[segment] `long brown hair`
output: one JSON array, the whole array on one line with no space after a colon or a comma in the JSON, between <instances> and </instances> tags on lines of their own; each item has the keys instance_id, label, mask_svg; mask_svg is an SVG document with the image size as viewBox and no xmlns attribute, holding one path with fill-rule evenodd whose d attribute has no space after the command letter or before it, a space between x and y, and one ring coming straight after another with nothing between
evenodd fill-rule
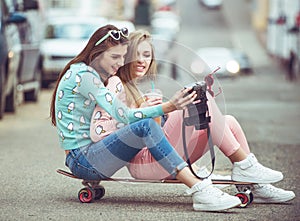
<instances>
[{"instance_id":1,"label":"long brown hair","mask_svg":"<svg viewBox=\"0 0 300 221\"><path fill-rule=\"evenodd\" d=\"M152 57L150 65L145 77L154 80L157 72L157 68L155 59L154 54L154 48L152 42L151 36L148 31L144 30L133 31L129 36L129 42L126 56L125 61L125 65L119 68L117 75L123 82L126 94L127 101L127 105L132 105L134 102L138 108L144 101L142 95L137 87L136 83L136 79L134 79L134 75L135 71L134 69L134 65L137 60L137 56L138 46L141 42L146 41L151 45L151 51Z\"/></svg>"},{"instance_id":2,"label":"long brown hair","mask_svg":"<svg viewBox=\"0 0 300 221\"><path fill-rule=\"evenodd\" d=\"M56 82L55 88L53 92L52 97L50 109L50 113L51 121L54 126L56 126L55 106L55 102L57 90L59 83L63 76L70 67L72 64L76 63L83 62L87 65L89 65L95 58L108 49L119 44L123 44L127 43L128 39L121 35L121 38L118 40L114 40L113 38L109 37L98 45L96 46L95 47L96 42L108 33L108 31L113 30L117 30L119 29L112 25L107 25L100 28L96 31L94 33L90 38L87 44L83 50L75 57L70 61L60 73Z\"/></svg>"}]
</instances>

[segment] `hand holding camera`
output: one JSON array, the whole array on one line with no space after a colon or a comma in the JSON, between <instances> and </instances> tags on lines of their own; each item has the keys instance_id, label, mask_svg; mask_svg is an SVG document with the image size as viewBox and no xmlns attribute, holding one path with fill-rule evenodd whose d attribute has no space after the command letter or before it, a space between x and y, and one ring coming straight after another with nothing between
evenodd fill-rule
<instances>
[{"instance_id":1,"label":"hand holding camera","mask_svg":"<svg viewBox=\"0 0 300 221\"><path fill-rule=\"evenodd\" d=\"M170 102L175 106L177 110L180 110L186 108L186 106L192 103L193 103L197 96L196 91L192 91L193 88L185 88L181 90L176 92L174 96L170 99Z\"/></svg>"}]
</instances>

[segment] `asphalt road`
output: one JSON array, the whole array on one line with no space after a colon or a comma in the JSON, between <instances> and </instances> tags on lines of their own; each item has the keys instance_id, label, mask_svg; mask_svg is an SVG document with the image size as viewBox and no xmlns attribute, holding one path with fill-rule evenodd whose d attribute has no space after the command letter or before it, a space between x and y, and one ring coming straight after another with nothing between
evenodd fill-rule
<instances>
[{"instance_id":1,"label":"asphalt road","mask_svg":"<svg viewBox=\"0 0 300 221\"><path fill-rule=\"evenodd\" d=\"M106 189L106 194L104 198L91 204L81 204L77 198L77 193L81 186L80 181L59 175L54 171L58 168L64 168L64 152L58 148L58 140L55 129L50 125L49 112L51 89L43 91L39 102L22 104L15 115L6 114L0 124L0 169L1 174L0 220L120 220L288 220L300 220L300 186L299 182L300 154L300 88L299 82L289 82L285 80L284 72L276 61L268 57L266 53L257 40L254 32L232 28L226 32L226 27L220 32L226 36L224 44L235 44L239 42L247 48L247 52L254 58L255 70L254 74L249 76L242 76L236 79L224 79L217 82L223 88L223 94L218 98L220 107L224 113L233 114L239 121L244 129L252 150L256 155L260 162L269 167L280 170L284 173L285 179L275 186L293 190L296 194L296 199L288 203L280 204L252 204L244 209L237 208L222 212L210 213L193 211L191 198L183 196L185 188L183 184L141 184L110 182L102 182ZM166 93L174 91L179 85L191 80L182 72L177 81L172 84L167 72L161 74L160 84ZM179 40L189 48L194 44L199 44L199 40L192 40L191 36L200 33L198 28L195 32L191 23L180 33ZM216 173L230 173L230 162L217 150ZM201 163L209 165L209 158L205 156ZM234 193L235 187L228 187L226 191ZM193 1L183 1L188 2L184 7L191 7ZM221 10L226 15L229 5ZM203 12L204 16L212 16L210 12ZM217 41L217 35L209 40ZM183 14L193 16L190 14L183 10ZM119 171L121 176L127 171ZM230 27L237 27L232 24L226 24ZM239 40L232 41L233 37Z\"/></svg>"}]
</instances>

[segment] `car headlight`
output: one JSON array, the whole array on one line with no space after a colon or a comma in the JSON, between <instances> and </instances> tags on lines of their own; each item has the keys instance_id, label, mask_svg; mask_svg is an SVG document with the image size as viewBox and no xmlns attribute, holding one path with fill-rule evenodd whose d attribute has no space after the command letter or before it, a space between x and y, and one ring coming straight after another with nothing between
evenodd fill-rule
<instances>
[{"instance_id":1,"label":"car headlight","mask_svg":"<svg viewBox=\"0 0 300 221\"><path fill-rule=\"evenodd\" d=\"M240 66L238 62L234 60L231 60L227 62L226 67L227 71L234 74L239 72L240 70Z\"/></svg>"},{"instance_id":2,"label":"car headlight","mask_svg":"<svg viewBox=\"0 0 300 221\"><path fill-rule=\"evenodd\" d=\"M205 68L205 64L202 60L198 59L200 60L195 60L191 63L190 68L192 72L192 73L196 74L200 74L204 72Z\"/></svg>"}]
</instances>

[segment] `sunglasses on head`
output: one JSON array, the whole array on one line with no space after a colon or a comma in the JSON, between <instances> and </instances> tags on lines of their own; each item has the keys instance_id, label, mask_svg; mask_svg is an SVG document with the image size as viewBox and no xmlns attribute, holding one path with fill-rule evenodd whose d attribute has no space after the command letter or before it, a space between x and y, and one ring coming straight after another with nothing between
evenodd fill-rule
<instances>
[{"instance_id":1,"label":"sunglasses on head","mask_svg":"<svg viewBox=\"0 0 300 221\"><path fill-rule=\"evenodd\" d=\"M123 27L125 28L123 28L119 30L111 30L99 40L95 43L95 46L99 45L101 43L109 37L111 37L115 40L119 40L121 37L121 35L126 38L129 36L129 32L127 28Z\"/></svg>"}]
</instances>

